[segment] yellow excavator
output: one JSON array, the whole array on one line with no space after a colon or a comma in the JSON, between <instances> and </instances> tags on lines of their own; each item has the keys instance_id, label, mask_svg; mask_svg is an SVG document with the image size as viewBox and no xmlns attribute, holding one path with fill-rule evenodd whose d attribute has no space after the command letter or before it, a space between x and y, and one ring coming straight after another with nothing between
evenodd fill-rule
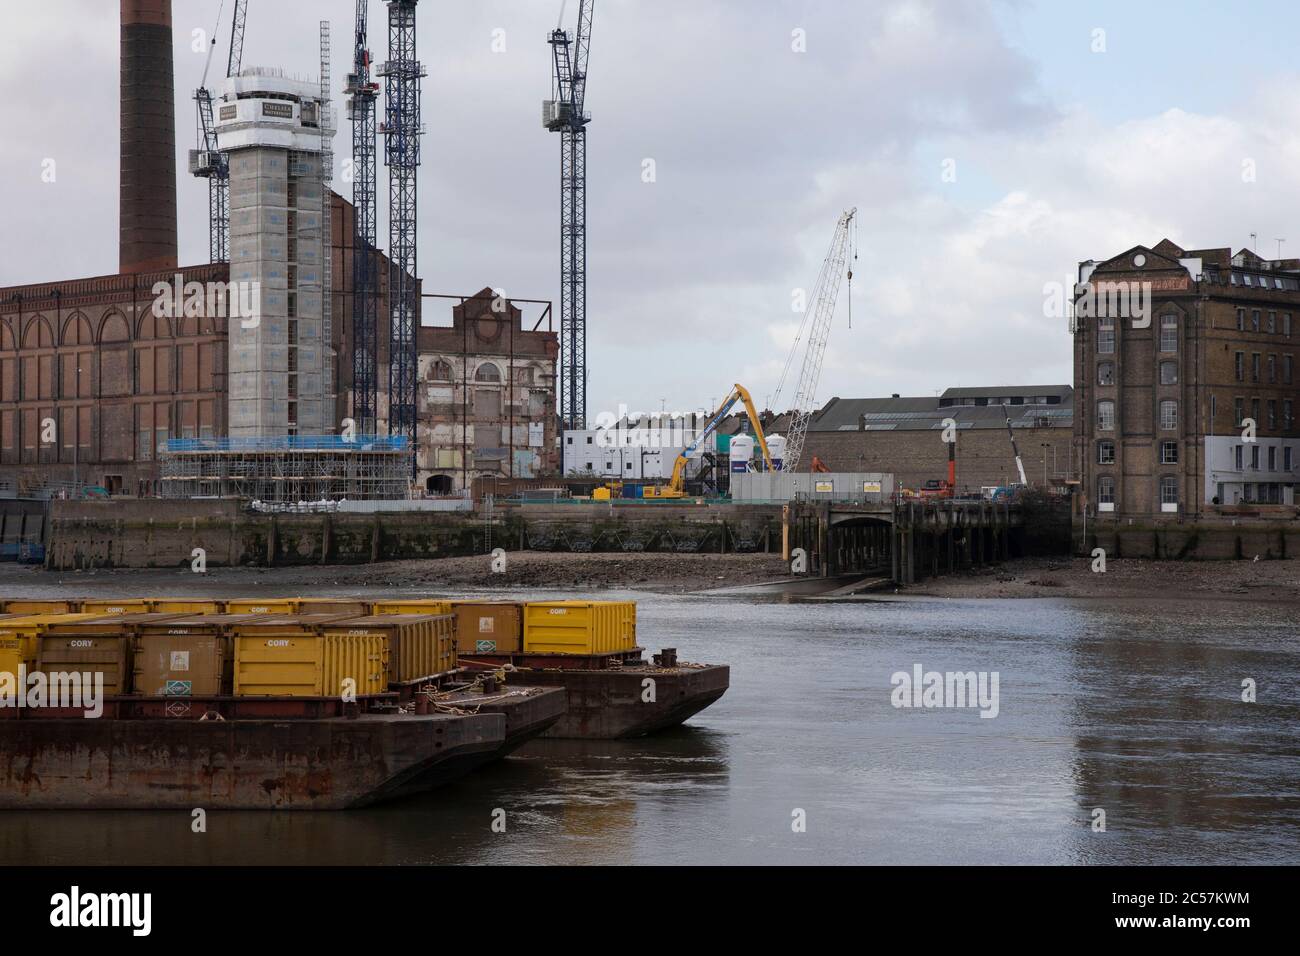
<instances>
[{"instance_id":1,"label":"yellow excavator","mask_svg":"<svg viewBox=\"0 0 1300 956\"><path fill-rule=\"evenodd\" d=\"M671 478L666 485L645 485L641 497L648 499L674 499L687 497L685 489L685 478L689 457L709 435L715 431L738 401L742 403L754 431L754 435L762 453L766 472L776 470L768 448L760 419L749 392L741 384L735 384L732 389L698 435L676 458Z\"/></svg>"},{"instance_id":2,"label":"yellow excavator","mask_svg":"<svg viewBox=\"0 0 1300 956\"><path fill-rule=\"evenodd\" d=\"M676 458L672 474L667 484L654 485L648 484L642 486L639 498L652 500L679 499L688 497L685 488L685 480L689 457L709 435L715 431L738 401L742 403L753 428L756 440L762 452L766 471L775 471L776 467L771 457L758 413L748 390L736 383L730 392L697 436ZM612 482L596 488L592 491L592 500L605 501L622 496L624 482Z\"/></svg>"}]
</instances>

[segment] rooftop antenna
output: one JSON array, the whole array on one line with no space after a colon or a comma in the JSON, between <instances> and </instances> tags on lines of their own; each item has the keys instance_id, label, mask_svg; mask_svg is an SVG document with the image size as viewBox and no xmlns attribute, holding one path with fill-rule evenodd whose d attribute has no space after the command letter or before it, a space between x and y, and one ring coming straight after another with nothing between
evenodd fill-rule
<instances>
[{"instance_id":1,"label":"rooftop antenna","mask_svg":"<svg viewBox=\"0 0 1300 956\"><path fill-rule=\"evenodd\" d=\"M1253 252L1257 243L1257 233L1251 231L1250 235L1251 241L1251 251Z\"/></svg>"},{"instance_id":2,"label":"rooftop antenna","mask_svg":"<svg viewBox=\"0 0 1300 956\"><path fill-rule=\"evenodd\" d=\"M1285 238L1279 238L1275 237L1278 244L1278 252L1277 257L1280 261L1282 257L1282 246L1285 241Z\"/></svg>"}]
</instances>

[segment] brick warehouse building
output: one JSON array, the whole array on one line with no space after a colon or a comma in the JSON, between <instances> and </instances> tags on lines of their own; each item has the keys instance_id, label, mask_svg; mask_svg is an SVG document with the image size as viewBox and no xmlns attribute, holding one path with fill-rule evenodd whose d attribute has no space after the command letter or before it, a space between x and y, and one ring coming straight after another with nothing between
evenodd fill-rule
<instances>
[{"instance_id":1,"label":"brick warehouse building","mask_svg":"<svg viewBox=\"0 0 1300 956\"><path fill-rule=\"evenodd\" d=\"M1252 503L1263 509L1294 505L1300 464L1300 430L1295 419L1297 334L1295 323L1300 314L1300 259L1266 260L1245 249L1234 255L1228 248L1184 250L1166 239L1152 247L1138 246L1108 260L1081 263L1073 324L1077 408L1074 438L1077 458L1082 464L1082 502L1091 516L1201 516ZM1124 297L1119 283L1149 283L1150 297L1149 326ZM1254 441L1245 432L1247 418L1255 421Z\"/></svg>"},{"instance_id":2,"label":"brick warehouse building","mask_svg":"<svg viewBox=\"0 0 1300 956\"><path fill-rule=\"evenodd\" d=\"M1074 391L1069 385L950 388L938 396L853 399L833 398L811 420L799 471L807 471L814 455L834 472L893 472L898 487L919 488L928 480L946 478L948 447L942 440L943 420L951 417L957 424L956 471L958 491L977 493L986 486L1004 486L1019 480L1006 423L1009 413L1029 485L1036 487L1061 487L1078 472L1071 448Z\"/></svg>"},{"instance_id":3,"label":"brick warehouse building","mask_svg":"<svg viewBox=\"0 0 1300 956\"><path fill-rule=\"evenodd\" d=\"M156 494L159 448L167 439L221 437L229 433L228 382L230 347L224 318L210 313L170 318L153 315L154 283L228 283L231 271L225 263L178 268L176 233L175 127L170 2L121 0L121 98L119 274L0 288L0 487L21 493L51 494L76 484L101 485L111 493ZM438 329L419 329L420 366L436 369L452 350L473 361L480 347L496 358L504 340L517 356L529 356L527 369L512 369L507 354L501 369L529 379L509 382L494 414L489 399L476 400L486 428L477 438L470 427L467 441L492 444L462 462L462 474L511 474L514 467L545 469L546 456L531 457L537 430L546 448L553 447L556 423L552 405L537 413L553 392L553 355L559 343L551 329L512 327L508 334L461 335L458 349L445 348ZM353 220L351 204L330 192L330 334L325 350L334 387L325 389L324 431L334 433L351 409L352 270ZM386 382L388 260L379 251L378 379ZM420 436L434 436L439 413L432 398L420 404L431 419L420 423ZM514 428L500 441L491 428L527 424L527 444L515 441ZM493 457L491 452L517 444L531 450L524 456ZM419 458L430 467L439 450L421 446ZM502 384L487 381L470 390L503 393ZM507 307L505 314L518 319L519 310Z\"/></svg>"},{"instance_id":4,"label":"brick warehouse building","mask_svg":"<svg viewBox=\"0 0 1300 956\"><path fill-rule=\"evenodd\" d=\"M26 493L71 481L101 486L113 494L157 494L159 448L168 438L203 438L227 435L226 324L224 317L157 318L152 314L154 282L227 282L228 266L215 264L0 289L0 481ZM504 313L491 312L495 295L487 289L453 309L451 327L421 326L418 335L420 386L417 484L431 491L448 492L481 475L529 477L555 470L554 367L559 338L548 328L524 327L521 308L507 301ZM331 360L335 366L334 423L351 415L352 206L333 194ZM387 360L387 259L380 255L379 372L382 384ZM386 424L386 406L380 401L380 432ZM469 381L461 381L468 356ZM53 435L41 423L55 421ZM471 321L461 319L468 305Z\"/></svg>"}]
</instances>

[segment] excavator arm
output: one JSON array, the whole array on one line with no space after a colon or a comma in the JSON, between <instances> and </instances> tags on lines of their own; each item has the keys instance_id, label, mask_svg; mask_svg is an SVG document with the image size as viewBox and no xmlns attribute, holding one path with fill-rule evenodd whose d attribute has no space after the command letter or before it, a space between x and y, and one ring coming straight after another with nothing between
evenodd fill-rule
<instances>
[{"instance_id":1,"label":"excavator arm","mask_svg":"<svg viewBox=\"0 0 1300 956\"><path fill-rule=\"evenodd\" d=\"M677 457L667 489L670 496L680 496L684 494L685 474L689 457L709 435L714 432L737 402L742 402L754 430L757 441L761 450L767 471L773 471L774 467L758 413L748 390L736 383L731 391L711 417L699 434Z\"/></svg>"}]
</instances>

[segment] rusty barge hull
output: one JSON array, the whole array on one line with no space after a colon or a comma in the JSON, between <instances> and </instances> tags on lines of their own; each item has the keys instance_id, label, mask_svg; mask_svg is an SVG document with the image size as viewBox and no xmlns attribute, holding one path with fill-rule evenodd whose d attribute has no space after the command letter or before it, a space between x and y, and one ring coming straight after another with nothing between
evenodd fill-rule
<instances>
[{"instance_id":1,"label":"rusty barge hull","mask_svg":"<svg viewBox=\"0 0 1300 956\"><path fill-rule=\"evenodd\" d=\"M355 717L236 719L30 717L0 720L0 809L148 809L333 810L360 807L432 790L506 754L553 726L564 713L566 694L552 687L455 699L462 712L425 714L363 713Z\"/></svg>"},{"instance_id":2,"label":"rusty barge hull","mask_svg":"<svg viewBox=\"0 0 1300 956\"><path fill-rule=\"evenodd\" d=\"M394 791L385 795L383 799L409 796L428 791L468 775L483 765L504 758L530 740L543 735L564 718L567 696L561 688L534 688L523 694L485 696L480 700L469 699L463 702L464 706L473 707L479 715L497 715L504 719L504 739L500 746L490 751L463 751L430 767L403 783ZM461 703L452 699L453 706Z\"/></svg>"},{"instance_id":3,"label":"rusty barge hull","mask_svg":"<svg viewBox=\"0 0 1300 956\"><path fill-rule=\"evenodd\" d=\"M516 655L510 660L493 661L490 656L476 655L474 661L463 660L467 665L494 666L509 662L518 668L518 679L530 685L564 688L567 696L566 714L541 736L564 739L613 739L637 737L676 726L720 699L729 687L729 665L685 665L661 667L636 661L619 661L617 666L581 667L582 663L594 664L595 660L545 658L534 655ZM653 680L653 701L648 699L646 680Z\"/></svg>"}]
</instances>

